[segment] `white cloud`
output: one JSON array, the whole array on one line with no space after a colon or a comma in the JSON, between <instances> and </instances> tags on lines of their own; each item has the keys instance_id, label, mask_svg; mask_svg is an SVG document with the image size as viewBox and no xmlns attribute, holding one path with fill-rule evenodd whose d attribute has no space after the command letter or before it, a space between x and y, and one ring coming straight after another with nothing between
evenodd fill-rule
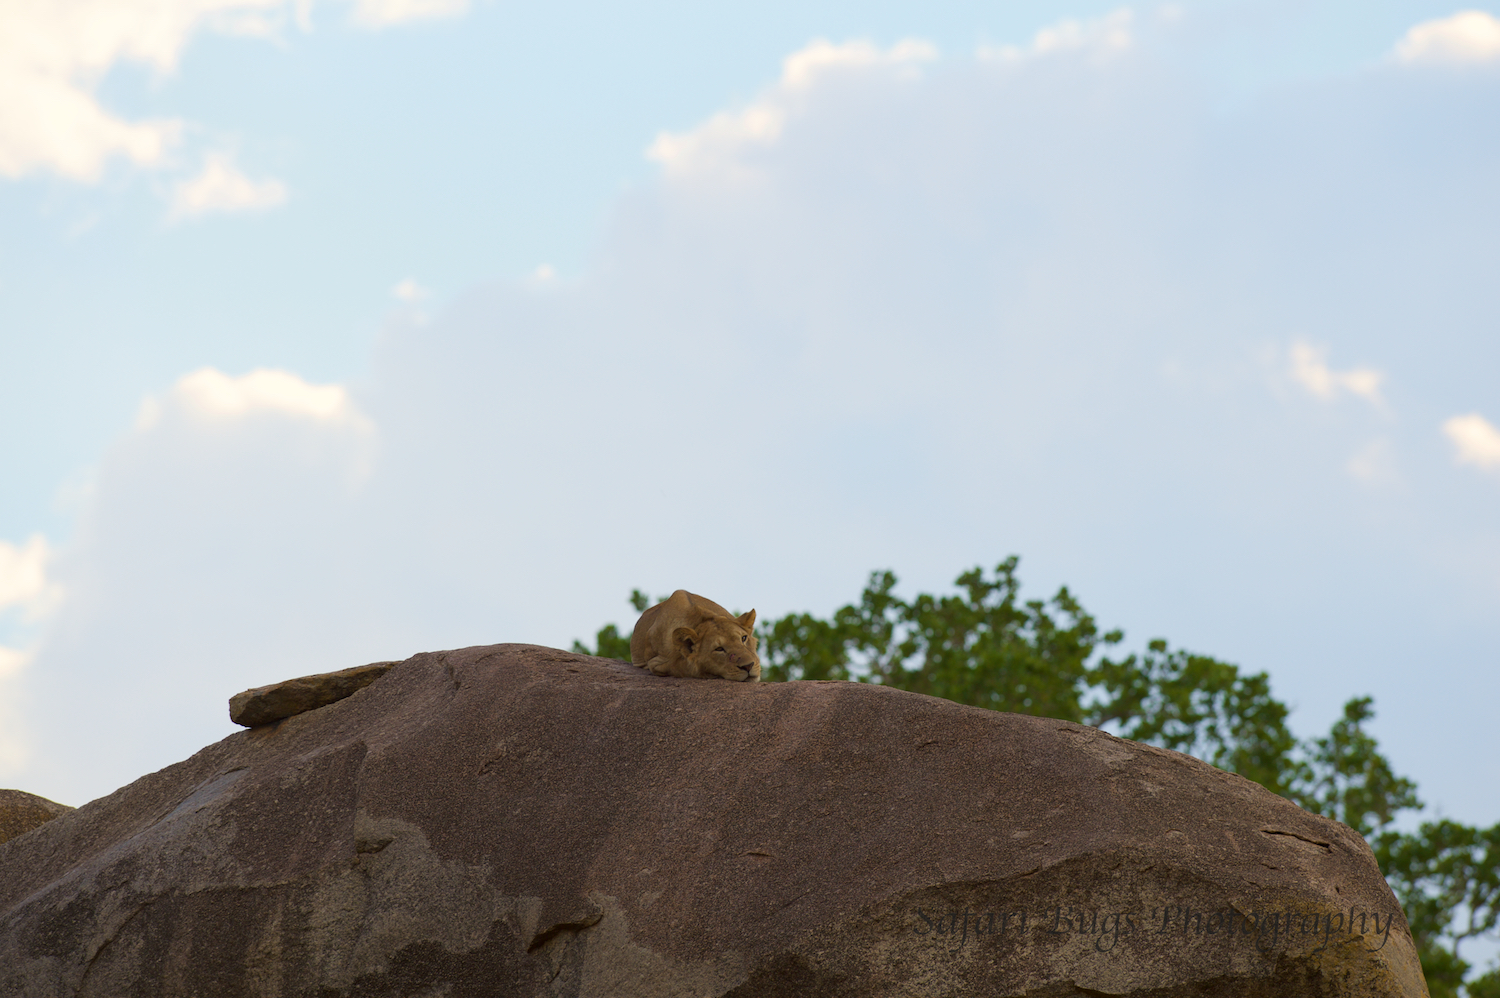
<instances>
[{"instance_id":1,"label":"white cloud","mask_svg":"<svg viewBox=\"0 0 1500 998\"><path fill-rule=\"evenodd\" d=\"M25 735L25 713L22 707L21 682L23 671L32 657L32 651L0 646L0 779L21 772L30 761L32 755L30 745Z\"/></svg>"},{"instance_id":2,"label":"white cloud","mask_svg":"<svg viewBox=\"0 0 1500 998\"><path fill-rule=\"evenodd\" d=\"M747 148L770 145L780 137L789 117L797 113L819 82L839 73L878 72L893 73L900 79L917 80L921 64L937 57L936 48L926 41L907 39L883 50L869 42L859 40L837 44L820 39L784 58L781 79L759 99L741 110L716 113L707 122L685 133L659 133L646 155L673 174L737 173L732 162Z\"/></svg>"},{"instance_id":3,"label":"white cloud","mask_svg":"<svg viewBox=\"0 0 1500 998\"><path fill-rule=\"evenodd\" d=\"M235 432L234 425L245 427L250 439L260 440L268 433L281 435L293 442L285 445L305 461L335 469L347 490L357 490L371 475L377 452L377 429L371 418L355 403L345 385L309 383L292 372L259 368L236 378L210 367L180 377L165 397L143 399L135 424L136 433L165 428L169 437L178 432L173 425L197 428L195 435ZM286 427L278 430L266 426L267 419Z\"/></svg>"},{"instance_id":4,"label":"white cloud","mask_svg":"<svg viewBox=\"0 0 1500 998\"><path fill-rule=\"evenodd\" d=\"M35 534L20 546L0 539L0 611L18 607L27 621L35 621L54 609L61 597L61 588L47 579L47 567L54 554L43 535Z\"/></svg>"},{"instance_id":5,"label":"white cloud","mask_svg":"<svg viewBox=\"0 0 1500 998\"><path fill-rule=\"evenodd\" d=\"M207 367L180 378L106 454L65 555L57 559L57 581L67 592L36 644L15 661L15 685L35 703L49 703L58 713L27 712L0 754L28 751L36 769L25 785L70 802L86 796L73 778L52 779L52 768L88 749L64 732L83 724L97 733L144 705L142 694L189 739L203 743L223 735L225 696L258 683L321 669L321 662L376 645L384 629L377 613L354 625L346 614L359 611L362 573L380 573L379 543L362 556L357 508L375 466L376 427L340 384L314 384L286 371L258 370L237 378ZM100 764L100 781L121 783L155 767L143 746L159 735L134 739ZM289 628L298 632L301 652L279 646ZM36 573L28 566L17 589L33 593ZM330 584L329 571L348 575ZM370 636L358 639L346 626Z\"/></svg>"},{"instance_id":6,"label":"white cloud","mask_svg":"<svg viewBox=\"0 0 1500 998\"><path fill-rule=\"evenodd\" d=\"M1500 430L1477 412L1448 419L1442 425L1442 430L1456 448L1456 461L1462 464L1470 464L1483 469L1500 468Z\"/></svg>"},{"instance_id":7,"label":"white cloud","mask_svg":"<svg viewBox=\"0 0 1500 998\"><path fill-rule=\"evenodd\" d=\"M681 133L661 132L648 149L646 157L661 164L670 175L706 177L741 183L754 179L756 171L745 163L746 153L768 147L780 140L789 122L810 111L820 86L841 78L920 80L922 65L938 58L936 46L921 39L905 39L883 49L864 39L835 44L820 38L784 58L781 76L761 97L741 109L721 111L694 129ZM979 59L1012 62L1070 52L1081 52L1103 56L1120 53L1132 47L1134 13L1122 8L1102 18L1086 21L1068 19L1038 31L1028 46L980 47Z\"/></svg>"},{"instance_id":8,"label":"white cloud","mask_svg":"<svg viewBox=\"0 0 1500 998\"><path fill-rule=\"evenodd\" d=\"M181 132L181 122L174 120L123 121L102 110L91 96L64 80L34 76L0 64L0 175L14 179L41 169L50 169L74 181L97 181L106 160L117 155L144 167L158 165Z\"/></svg>"},{"instance_id":9,"label":"white cloud","mask_svg":"<svg viewBox=\"0 0 1500 998\"><path fill-rule=\"evenodd\" d=\"M1421 23L1411 28L1396 45L1395 54L1398 61L1410 64L1456 64L1477 63L1500 60L1500 18L1480 10L1467 10L1450 16Z\"/></svg>"},{"instance_id":10,"label":"white cloud","mask_svg":"<svg viewBox=\"0 0 1500 998\"><path fill-rule=\"evenodd\" d=\"M1087 52L1097 55L1106 55L1123 51L1130 48L1134 40L1132 33L1134 14L1129 8L1122 8L1100 18L1084 21L1070 18L1039 30L1027 46L1004 45L998 46L981 46L978 53L981 59L1012 62L1024 59L1071 52ZM1168 12L1164 15L1169 18L1174 15Z\"/></svg>"},{"instance_id":11,"label":"white cloud","mask_svg":"<svg viewBox=\"0 0 1500 998\"><path fill-rule=\"evenodd\" d=\"M891 68L905 78L916 79L920 64L937 59L937 49L930 43L915 39L903 40L884 50L867 41L859 40L836 44L820 39L784 58L781 87L793 91L811 88L823 75L847 69Z\"/></svg>"},{"instance_id":12,"label":"white cloud","mask_svg":"<svg viewBox=\"0 0 1500 998\"><path fill-rule=\"evenodd\" d=\"M181 377L168 395L169 402L200 417L215 418L233 418L268 412L370 429L369 419L355 406L345 386L336 384L314 385L290 372L259 368L237 378L211 368L204 368ZM156 399L146 399L137 420L137 429L148 429L160 421L164 405Z\"/></svg>"},{"instance_id":13,"label":"white cloud","mask_svg":"<svg viewBox=\"0 0 1500 998\"><path fill-rule=\"evenodd\" d=\"M464 14L468 8L468 0L353 0L354 6L352 17L356 24L370 28L381 28L418 20L452 17Z\"/></svg>"},{"instance_id":14,"label":"white cloud","mask_svg":"<svg viewBox=\"0 0 1500 998\"><path fill-rule=\"evenodd\" d=\"M1380 389L1385 377L1383 373L1374 369L1362 367L1343 371L1334 371L1326 363L1327 350L1299 341L1292 344L1290 351L1290 372L1293 378L1319 399L1332 400L1344 391L1363 398L1373 404L1380 405L1384 402Z\"/></svg>"},{"instance_id":15,"label":"white cloud","mask_svg":"<svg viewBox=\"0 0 1500 998\"><path fill-rule=\"evenodd\" d=\"M405 278L392 287L391 293L396 299L410 304L414 304L423 300L430 296L430 291L411 278Z\"/></svg>"},{"instance_id":16,"label":"white cloud","mask_svg":"<svg viewBox=\"0 0 1500 998\"><path fill-rule=\"evenodd\" d=\"M204 168L195 178L178 183L174 189L171 208L171 218L194 217L209 213L264 210L284 203L288 192L280 181L272 179L258 181L252 180L236 169L230 157L220 154L206 156Z\"/></svg>"},{"instance_id":17,"label":"white cloud","mask_svg":"<svg viewBox=\"0 0 1500 998\"><path fill-rule=\"evenodd\" d=\"M5 0L0 3L0 177L17 178L46 170L79 182L97 182L107 163L118 157L146 169L164 167L184 134L185 122L175 118L130 120L101 106L96 96L97 85L116 65L135 62L163 75L173 72L193 35L205 31L260 38L280 38L288 22L310 31L312 0ZM235 210L278 203L284 193L267 183L253 184L212 160L204 176L189 184L180 207ZM454 16L465 12L468 0L355 0L351 15L358 24L378 28L424 18Z\"/></svg>"},{"instance_id":18,"label":"white cloud","mask_svg":"<svg viewBox=\"0 0 1500 998\"><path fill-rule=\"evenodd\" d=\"M786 117L786 110L769 102L749 106L743 110L719 112L702 125L686 133L660 133L647 150L647 157L672 172L685 173L695 170L705 170L738 153L743 146L754 144L770 144L780 136Z\"/></svg>"},{"instance_id":19,"label":"white cloud","mask_svg":"<svg viewBox=\"0 0 1500 998\"><path fill-rule=\"evenodd\" d=\"M193 32L222 23L232 29L234 15L251 15L284 7L286 0L12 0L0 5L0 175L16 178L39 170L51 170L76 181L95 181L110 157L122 157L142 166L160 166L183 126L176 119L127 121L101 108L93 93L97 83L119 62L140 62L163 74L172 71Z\"/></svg>"},{"instance_id":20,"label":"white cloud","mask_svg":"<svg viewBox=\"0 0 1500 998\"><path fill-rule=\"evenodd\" d=\"M33 625L44 621L58 610L63 598L62 587L48 576L55 553L42 535L36 533L19 545L0 539L0 620L17 610L22 624ZM34 656L35 646L16 648L0 643L0 777L19 770L30 759L30 746L23 733L25 721L21 689L24 670Z\"/></svg>"}]
</instances>

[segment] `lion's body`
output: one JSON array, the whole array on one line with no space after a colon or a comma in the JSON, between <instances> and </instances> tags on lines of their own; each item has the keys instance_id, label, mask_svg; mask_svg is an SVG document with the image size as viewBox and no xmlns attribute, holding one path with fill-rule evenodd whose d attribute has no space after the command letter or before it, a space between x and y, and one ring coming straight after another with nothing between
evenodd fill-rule
<instances>
[{"instance_id":1,"label":"lion's body","mask_svg":"<svg viewBox=\"0 0 1500 998\"><path fill-rule=\"evenodd\" d=\"M665 601L647 609L636 624L631 641L632 663L657 675L691 678L721 678L733 681L758 682L761 669L753 627L756 614L754 609L736 618L714 601L678 589Z\"/></svg>"}]
</instances>

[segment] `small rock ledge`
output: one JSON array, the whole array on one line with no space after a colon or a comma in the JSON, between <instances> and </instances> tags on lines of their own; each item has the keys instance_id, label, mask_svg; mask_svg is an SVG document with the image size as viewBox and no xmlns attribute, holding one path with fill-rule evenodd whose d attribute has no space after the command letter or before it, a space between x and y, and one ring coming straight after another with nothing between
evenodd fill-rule
<instances>
[{"instance_id":1,"label":"small rock ledge","mask_svg":"<svg viewBox=\"0 0 1500 998\"><path fill-rule=\"evenodd\" d=\"M230 698L229 708L231 722L247 727L255 727L271 723L334 703L350 696L369 685L390 670L397 662L381 662L332 672L302 677L244 691Z\"/></svg>"}]
</instances>

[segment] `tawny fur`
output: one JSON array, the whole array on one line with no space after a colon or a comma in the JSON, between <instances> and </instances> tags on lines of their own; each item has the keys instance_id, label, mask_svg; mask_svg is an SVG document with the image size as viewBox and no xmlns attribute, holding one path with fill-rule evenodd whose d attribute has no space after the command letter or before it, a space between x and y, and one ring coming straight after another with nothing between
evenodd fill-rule
<instances>
[{"instance_id":1,"label":"tawny fur","mask_svg":"<svg viewBox=\"0 0 1500 998\"><path fill-rule=\"evenodd\" d=\"M736 617L715 602L678 589L665 601L647 609L636 624L631 641L632 663L657 675L691 678L719 678L735 681L754 682L760 679L761 667L753 627L756 616L755 609Z\"/></svg>"}]
</instances>

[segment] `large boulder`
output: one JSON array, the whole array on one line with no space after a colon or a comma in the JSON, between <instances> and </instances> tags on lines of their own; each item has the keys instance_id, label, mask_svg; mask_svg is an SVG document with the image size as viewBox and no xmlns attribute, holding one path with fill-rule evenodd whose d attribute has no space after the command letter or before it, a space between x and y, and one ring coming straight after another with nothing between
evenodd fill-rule
<instances>
[{"instance_id":1,"label":"large boulder","mask_svg":"<svg viewBox=\"0 0 1500 998\"><path fill-rule=\"evenodd\" d=\"M0 846L0 994L22 998L73 996L651 996L1203 996L1425 996L1409 930L1364 841L1352 831L1194 759L1065 722L985 711L877 686L846 683L744 684L654 677L625 664L532 646L505 645L415 656L350 698L242 733Z\"/></svg>"},{"instance_id":2,"label":"large boulder","mask_svg":"<svg viewBox=\"0 0 1500 998\"><path fill-rule=\"evenodd\" d=\"M0 844L73 810L73 808L23 791L8 789L0 789Z\"/></svg>"}]
</instances>

